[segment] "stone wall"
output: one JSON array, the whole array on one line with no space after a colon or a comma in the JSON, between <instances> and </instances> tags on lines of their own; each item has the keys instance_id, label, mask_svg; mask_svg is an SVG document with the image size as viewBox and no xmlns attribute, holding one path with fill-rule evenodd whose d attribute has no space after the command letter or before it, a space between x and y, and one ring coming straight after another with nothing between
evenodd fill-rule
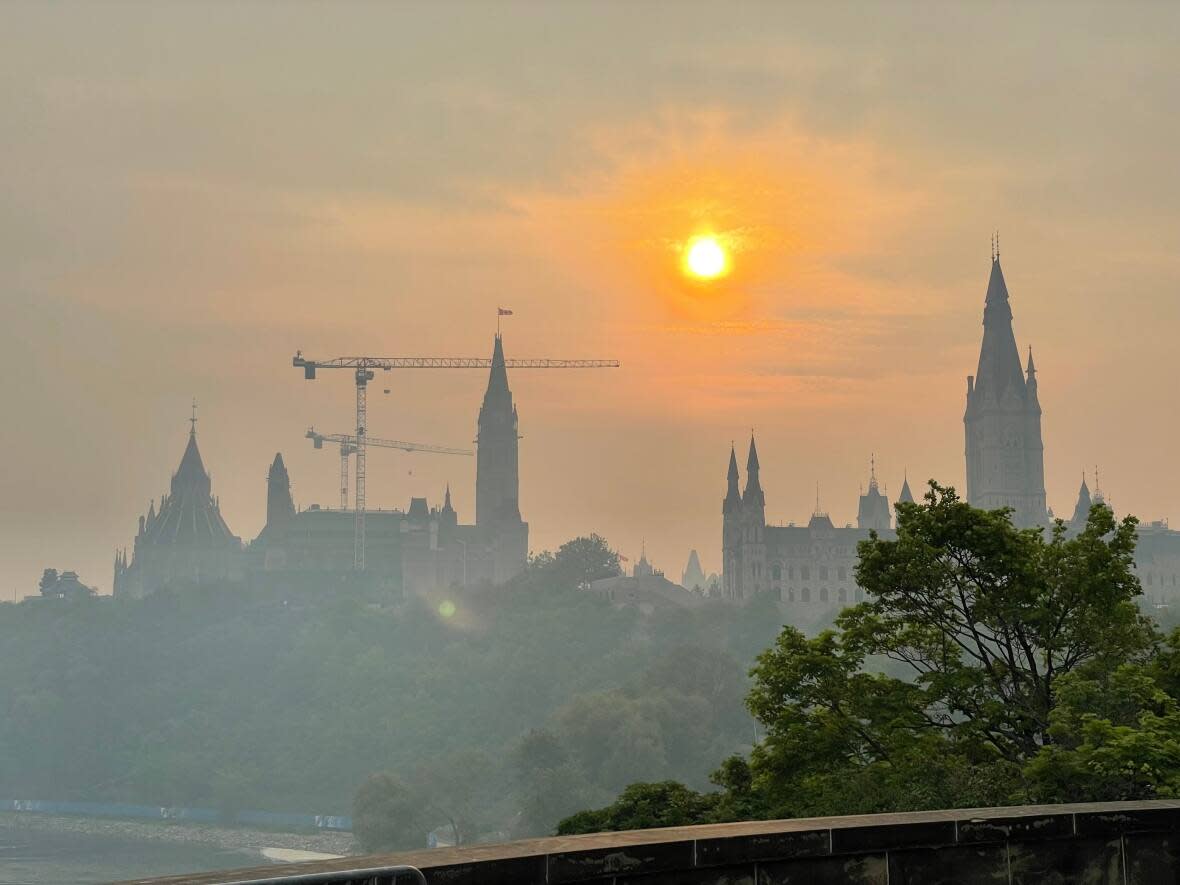
<instances>
[{"instance_id":1,"label":"stone wall","mask_svg":"<svg viewBox=\"0 0 1180 885\"><path fill-rule=\"evenodd\" d=\"M190 885L248 882L298 876L302 884L392 882L379 874L380 867L408 863L421 868L432 885L560 885L564 883L608 883L612 885L953 885L1162 885L1180 882L1180 800L977 809L741 823L589 835L261 868L257 870L143 881Z\"/></svg>"}]
</instances>

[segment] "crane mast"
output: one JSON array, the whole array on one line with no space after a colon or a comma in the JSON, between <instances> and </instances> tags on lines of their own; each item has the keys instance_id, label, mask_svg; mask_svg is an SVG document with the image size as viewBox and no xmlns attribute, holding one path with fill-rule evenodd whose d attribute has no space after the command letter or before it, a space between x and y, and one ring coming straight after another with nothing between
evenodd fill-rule
<instances>
[{"instance_id":1,"label":"crane mast","mask_svg":"<svg viewBox=\"0 0 1180 885\"><path fill-rule=\"evenodd\" d=\"M433 369L457 369L490 368L494 361L490 358L442 357L393 357L349 356L318 360L305 358L300 350L292 359L293 367L302 368L305 380L315 380L318 369L353 369L356 389L355 478L354 506L355 510L354 570L365 571L365 508L367 421L367 383L375 378L375 370L387 371L410 368ZM576 359L504 359L505 368L555 369L618 368L620 363L616 360ZM342 482L342 501L347 481L345 464Z\"/></svg>"}]
</instances>

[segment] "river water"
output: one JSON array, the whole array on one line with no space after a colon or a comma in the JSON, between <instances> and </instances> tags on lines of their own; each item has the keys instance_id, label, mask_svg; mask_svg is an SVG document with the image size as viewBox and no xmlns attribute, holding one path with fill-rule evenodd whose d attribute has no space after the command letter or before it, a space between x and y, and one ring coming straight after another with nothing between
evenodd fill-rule
<instances>
[{"instance_id":1,"label":"river water","mask_svg":"<svg viewBox=\"0 0 1180 885\"><path fill-rule=\"evenodd\" d=\"M260 851L264 847L279 847L347 854L352 845L349 834L285 834L226 829L20 815L0 814L0 885L51 885L78 885L166 875L266 865L267 861Z\"/></svg>"}]
</instances>

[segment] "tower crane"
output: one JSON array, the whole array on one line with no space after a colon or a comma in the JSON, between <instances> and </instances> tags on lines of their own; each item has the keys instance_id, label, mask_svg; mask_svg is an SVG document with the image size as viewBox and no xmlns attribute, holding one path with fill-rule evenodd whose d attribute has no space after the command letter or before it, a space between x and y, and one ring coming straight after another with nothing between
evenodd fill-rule
<instances>
[{"instance_id":1,"label":"tower crane","mask_svg":"<svg viewBox=\"0 0 1180 885\"><path fill-rule=\"evenodd\" d=\"M304 436L313 441L314 448L322 450L324 442L339 443L340 459L340 489L342 510L348 510L348 476L349 456L357 452L357 439L356 435L336 434L325 434L317 432L314 427L310 427ZM379 438L367 436L365 445L397 449L408 452L422 452L453 455L474 455L471 450Z\"/></svg>"},{"instance_id":2,"label":"tower crane","mask_svg":"<svg viewBox=\"0 0 1180 885\"><path fill-rule=\"evenodd\" d=\"M291 361L294 367L303 369L305 380L315 380L319 369L353 369L356 393L355 476L354 508L355 512L354 555L354 570L365 571L365 504L367 431L366 424L368 382L375 378L375 370L390 371L397 369L457 369L492 368L492 358L450 357L397 357L345 356L322 360L305 358L299 350ZM619 368L618 360L571 359L504 359L504 368L539 369L564 369Z\"/></svg>"}]
</instances>

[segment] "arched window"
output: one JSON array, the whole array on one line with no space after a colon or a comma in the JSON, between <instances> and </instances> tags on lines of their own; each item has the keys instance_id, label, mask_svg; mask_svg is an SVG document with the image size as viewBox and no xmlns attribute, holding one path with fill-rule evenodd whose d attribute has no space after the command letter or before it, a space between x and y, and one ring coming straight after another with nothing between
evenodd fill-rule
<instances>
[{"instance_id":1,"label":"arched window","mask_svg":"<svg viewBox=\"0 0 1180 885\"><path fill-rule=\"evenodd\" d=\"M781 580L782 576L782 568L780 564L774 564L772 572L773 577L776 581Z\"/></svg>"},{"instance_id":2,"label":"arched window","mask_svg":"<svg viewBox=\"0 0 1180 885\"><path fill-rule=\"evenodd\" d=\"M810 570L809 566L801 566L801 578L804 580L810 580Z\"/></svg>"},{"instance_id":3,"label":"arched window","mask_svg":"<svg viewBox=\"0 0 1180 885\"><path fill-rule=\"evenodd\" d=\"M791 602L795 602L795 594L793 590L786 590L786 597L787 601Z\"/></svg>"},{"instance_id":4,"label":"arched window","mask_svg":"<svg viewBox=\"0 0 1180 885\"><path fill-rule=\"evenodd\" d=\"M820 602L829 602L829 591L826 587L820 589Z\"/></svg>"},{"instance_id":5,"label":"arched window","mask_svg":"<svg viewBox=\"0 0 1180 885\"><path fill-rule=\"evenodd\" d=\"M842 566L838 568L838 579L841 581L845 581L847 578L847 568Z\"/></svg>"},{"instance_id":6,"label":"arched window","mask_svg":"<svg viewBox=\"0 0 1180 885\"><path fill-rule=\"evenodd\" d=\"M829 576L827 566L821 566L819 569L819 576L821 580L827 580Z\"/></svg>"},{"instance_id":7,"label":"arched window","mask_svg":"<svg viewBox=\"0 0 1180 885\"><path fill-rule=\"evenodd\" d=\"M847 603L847 591L843 588L838 589L838 601L841 603Z\"/></svg>"},{"instance_id":8,"label":"arched window","mask_svg":"<svg viewBox=\"0 0 1180 885\"><path fill-rule=\"evenodd\" d=\"M805 603L811 602L811 592L809 587L803 587L801 593L801 601Z\"/></svg>"}]
</instances>

